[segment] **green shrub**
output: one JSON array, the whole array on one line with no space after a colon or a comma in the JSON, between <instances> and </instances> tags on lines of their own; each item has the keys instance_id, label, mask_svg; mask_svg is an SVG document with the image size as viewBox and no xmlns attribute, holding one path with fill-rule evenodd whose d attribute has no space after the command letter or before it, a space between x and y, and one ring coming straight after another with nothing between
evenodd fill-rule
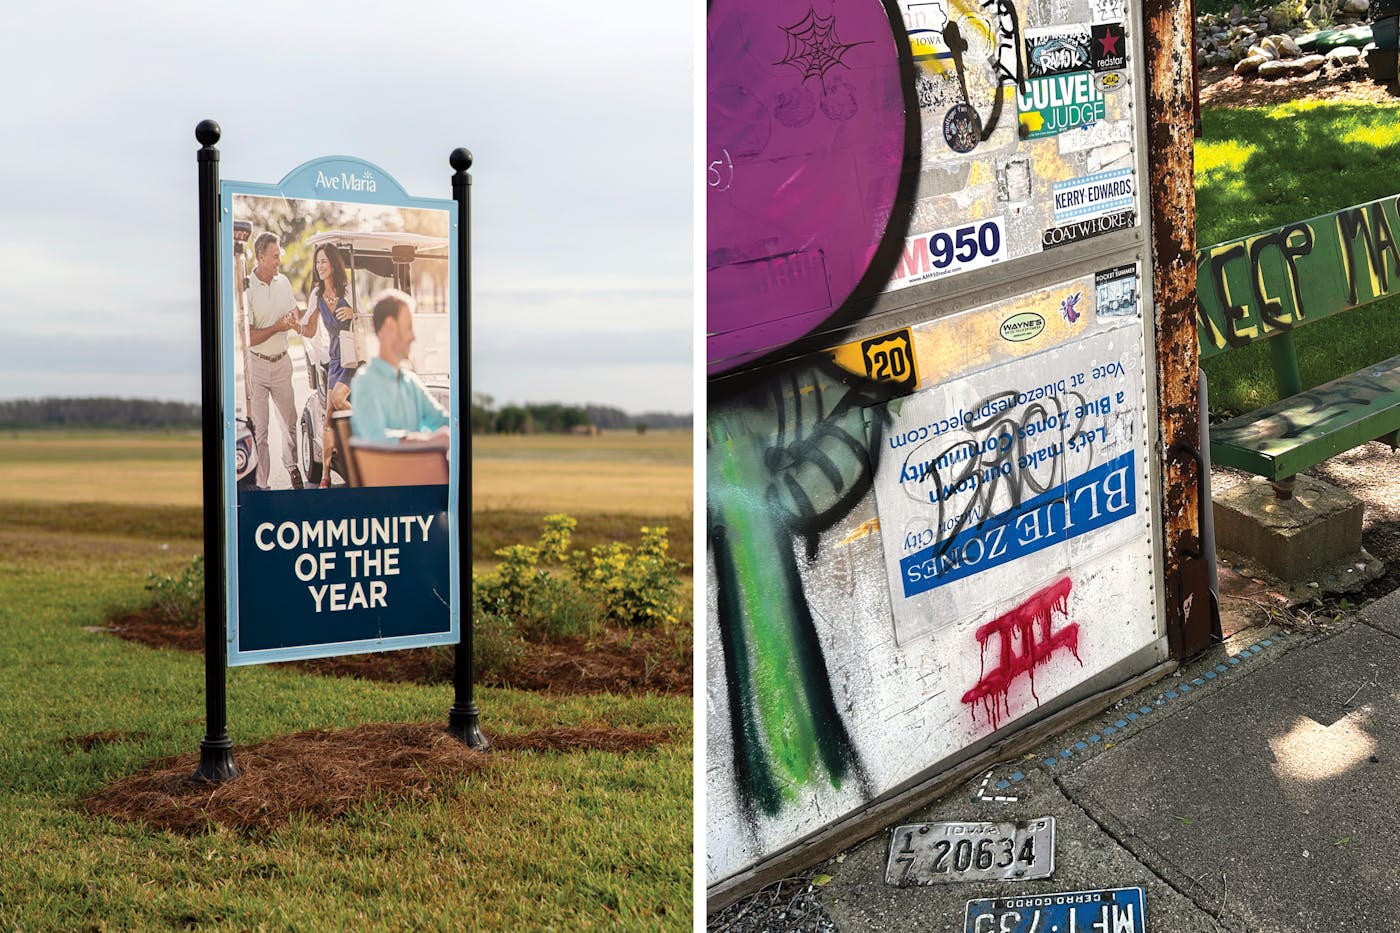
<instances>
[{"instance_id":1,"label":"green shrub","mask_svg":"<svg viewBox=\"0 0 1400 933\"><path fill-rule=\"evenodd\" d=\"M623 625L643 627L668 626L676 622L680 609L677 598L681 564L670 556L666 527L642 527L642 542L635 548L615 542L604 547L592 547L587 555L576 555L572 570L583 591L594 594L603 604L610 618Z\"/></svg>"},{"instance_id":2,"label":"green shrub","mask_svg":"<svg viewBox=\"0 0 1400 933\"><path fill-rule=\"evenodd\" d=\"M548 515L537 543L512 545L494 552L501 562L494 573L473 576L473 594L484 611L510 618L526 637L559 637L594 634L603 620L639 627L669 626L675 622L681 609L678 602L680 563L670 556L666 527L642 527L642 540L635 548L618 542L580 552L570 550L571 534L577 523L568 515ZM540 564L551 564L557 569L543 569Z\"/></svg>"},{"instance_id":3,"label":"green shrub","mask_svg":"<svg viewBox=\"0 0 1400 933\"><path fill-rule=\"evenodd\" d=\"M145 587L152 595L152 606L163 621L175 624L191 626L202 626L204 618L205 576L203 555L198 555L177 576L149 573Z\"/></svg>"},{"instance_id":4,"label":"green shrub","mask_svg":"<svg viewBox=\"0 0 1400 933\"><path fill-rule=\"evenodd\" d=\"M572 532L577 526L577 520L566 514L559 513L547 516L543 520L544 527L538 542L538 557L541 562L556 565L565 563L570 549Z\"/></svg>"}]
</instances>

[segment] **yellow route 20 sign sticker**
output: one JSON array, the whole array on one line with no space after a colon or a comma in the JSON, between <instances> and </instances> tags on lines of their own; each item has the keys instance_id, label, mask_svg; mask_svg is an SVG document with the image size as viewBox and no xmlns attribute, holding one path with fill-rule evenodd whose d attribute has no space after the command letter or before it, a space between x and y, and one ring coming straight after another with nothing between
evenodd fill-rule
<instances>
[{"instance_id":1,"label":"yellow route 20 sign sticker","mask_svg":"<svg viewBox=\"0 0 1400 933\"><path fill-rule=\"evenodd\" d=\"M905 329L842 345L829 350L832 359L838 366L856 375L912 392L919 386L911 330Z\"/></svg>"},{"instance_id":2,"label":"yellow route 20 sign sticker","mask_svg":"<svg viewBox=\"0 0 1400 933\"><path fill-rule=\"evenodd\" d=\"M907 328L899 331L862 341L860 345L866 376L875 381L894 383L911 390L917 386L917 379L911 333Z\"/></svg>"}]
</instances>

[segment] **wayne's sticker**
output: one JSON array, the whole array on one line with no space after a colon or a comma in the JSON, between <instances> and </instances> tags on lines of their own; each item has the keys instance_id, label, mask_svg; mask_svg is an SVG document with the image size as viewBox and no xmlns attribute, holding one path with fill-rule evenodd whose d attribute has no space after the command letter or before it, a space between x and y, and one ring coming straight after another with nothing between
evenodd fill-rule
<instances>
[{"instance_id":1,"label":"wayne's sticker","mask_svg":"<svg viewBox=\"0 0 1400 933\"><path fill-rule=\"evenodd\" d=\"M1092 62L1090 26L1086 25L1069 25L1026 30L1025 36L1028 76L1034 78L1066 73L1090 70Z\"/></svg>"},{"instance_id":2,"label":"wayne's sticker","mask_svg":"<svg viewBox=\"0 0 1400 933\"><path fill-rule=\"evenodd\" d=\"M909 237L889 286L890 290L908 287L946 276L965 272L997 263L1005 258L1004 220L1000 216L985 220Z\"/></svg>"},{"instance_id":3,"label":"wayne's sticker","mask_svg":"<svg viewBox=\"0 0 1400 933\"><path fill-rule=\"evenodd\" d=\"M1050 228L1042 232L1042 249L1049 249L1088 239L1105 234L1133 227L1136 222L1135 211L1127 210L1105 216L1073 221L1067 224Z\"/></svg>"},{"instance_id":4,"label":"wayne's sticker","mask_svg":"<svg viewBox=\"0 0 1400 933\"><path fill-rule=\"evenodd\" d=\"M1106 113L1104 96L1095 85L1092 75L1086 71L1027 80L1024 91L1017 89L1019 117L1023 134L1027 139L1050 136L1091 124L1104 119Z\"/></svg>"},{"instance_id":5,"label":"wayne's sticker","mask_svg":"<svg viewBox=\"0 0 1400 933\"><path fill-rule=\"evenodd\" d=\"M1127 43L1123 26L1118 22L1092 26L1092 41L1090 45L1092 67L1095 72L1119 71L1125 68L1127 60Z\"/></svg>"},{"instance_id":6,"label":"wayne's sticker","mask_svg":"<svg viewBox=\"0 0 1400 933\"><path fill-rule=\"evenodd\" d=\"M1040 334L1045 329L1045 319L1039 314L1027 311L1018 313L1009 317L1000 324L999 331L1002 338L1011 342L1021 342L1032 339Z\"/></svg>"},{"instance_id":7,"label":"wayne's sticker","mask_svg":"<svg viewBox=\"0 0 1400 933\"><path fill-rule=\"evenodd\" d=\"M1059 182L1053 184L1054 219L1058 223L1079 218L1095 217L1134 207L1133 169L1123 168Z\"/></svg>"}]
</instances>

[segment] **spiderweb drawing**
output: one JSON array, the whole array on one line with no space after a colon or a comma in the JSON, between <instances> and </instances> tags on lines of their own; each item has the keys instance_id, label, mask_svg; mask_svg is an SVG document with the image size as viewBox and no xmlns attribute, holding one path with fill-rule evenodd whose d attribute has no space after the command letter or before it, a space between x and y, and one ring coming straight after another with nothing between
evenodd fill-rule
<instances>
[{"instance_id":1,"label":"spiderweb drawing","mask_svg":"<svg viewBox=\"0 0 1400 933\"><path fill-rule=\"evenodd\" d=\"M820 17L813 8L798 22L792 26L782 27L787 37L787 53L776 65L792 65L801 72L803 81L813 77L824 79L827 72L839 64L846 64L841 60L849 50L866 42L842 43L836 34L835 16Z\"/></svg>"}]
</instances>

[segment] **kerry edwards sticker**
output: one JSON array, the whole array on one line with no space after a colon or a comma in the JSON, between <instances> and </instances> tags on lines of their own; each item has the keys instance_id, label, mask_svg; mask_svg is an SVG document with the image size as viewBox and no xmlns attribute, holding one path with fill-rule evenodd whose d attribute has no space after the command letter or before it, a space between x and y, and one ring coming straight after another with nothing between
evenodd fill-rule
<instances>
[{"instance_id":1,"label":"kerry edwards sticker","mask_svg":"<svg viewBox=\"0 0 1400 933\"><path fill-rule=\"evenodd\" d=\"M1072 219L1099 216L1132 207L1134 202L1133 170L1128 167L1054 183L1053 188L1054 218L1057 223Z\"/></svg>"}]
</instances>

